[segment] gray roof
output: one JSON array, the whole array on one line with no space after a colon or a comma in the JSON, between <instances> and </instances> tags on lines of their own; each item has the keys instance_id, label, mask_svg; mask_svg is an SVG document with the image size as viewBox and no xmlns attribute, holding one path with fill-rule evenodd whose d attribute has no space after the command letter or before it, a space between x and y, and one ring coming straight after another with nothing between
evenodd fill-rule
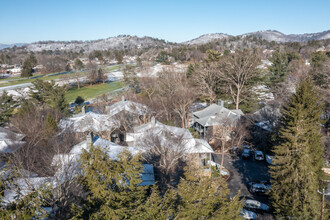
<instances>
[{"instance_id":1,"label":"gray roof","mask_svg":"<svg viewBox=\"0 0 330 220\"><path fill-rule=\"evenodd\" d=\"M123 100L106 107L106 110L107 114L111 116L115 115L120 112L125 111L135 114L140 115L145 115L148 110L146 106L142 105L142 104L127 100Z\"/></svg>"},{"instance_id":2,"label":"gray roof","mask_svg":"<svg viewBox=\"0 0 330 220\"><path fill-rule=\"evenodd\" d=\"M155 120L154 123L150 122L135 128L133 133L126 133L126 140L129 145L139 146L143 149L147 149L151 146L145 146L147 141L151 137L157 137L163 146L169 147L173 147L179 144L183 147L185 153L212 153L214 152L212 148L206 141L198 139L193 138L192 134L190 133L188 129L171 126L166 125L159 122ZM174 138L169 138L168 135L169 135Z\"/></svg>"},{"instance_id":3,"label":"gray roof","mask_svg":"<svg viewBox=\"0 0 330 220\"><path fill-rule=\"evenodd\" d=\"M245 115L244 114L240 109L236 110L230 110L226 108L216 104L211 104L210 106L200 111L194 112L193 114L195 118L195 121L204 127L217 125L227 123L233 124L234 123L239 119L241 115Z\"/></svg>"},{"instance_id":4,"label":"gray roof","mask_svg":"<svg viewBox=\"0 0 330 220\"><path fill-rule=\"evenodd\" d=\"M216 104L211 104L211 105L204 109L193 113L193 115L197 118L202 118L208 116L212 116L219 112L223 108L225 107L222 107Z\"/></svg>"}]
</instances>

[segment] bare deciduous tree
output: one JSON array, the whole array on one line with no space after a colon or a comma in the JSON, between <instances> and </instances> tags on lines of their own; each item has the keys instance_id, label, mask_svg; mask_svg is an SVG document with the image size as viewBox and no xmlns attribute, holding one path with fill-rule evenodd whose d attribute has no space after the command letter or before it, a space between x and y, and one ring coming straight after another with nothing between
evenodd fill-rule
<instances>
[{"instance_id":1,"label":"bare deciduous tree","mask_svg":"<svg viewBox=\"0 0 330 220\"><path fill-rule=\"evenodd\" d=\"M222 157L220 167L220 177L221 175L221 174L224 162L224 155L226 146L228 142L231 138L231 134L235 128L232 123L230 123L227 121L220 125L215 127L214 130L213 139L214 137L215 141L219 143L221 147L221 153Z\"/></svg>"},{"instance_id":2,"label":"bare deciduous tree","mask_svg":"<svg viewBox=\"0 0 330 220\"><path fill-rule=\"evenodd\" d=\"M223 86L228 88L230 94L236 106L236 109L239 109L239 105L243 99L242 95L249 92L251 85L255 81L259 74L257 67L260 63L260 59L258 58L257 54L250 50L244 50L242 51L236 50L235 53L230 54L220 59L219 67L219 79L223 82Z\"/></svg>"},{"instance_id":3,"label":"bare deciduous tree","mask_svg":"<svg viewBox=\"0 0 330 220\"><path fill-rule=\"evenodd\" d=\"M154 164L159 171L161 175L161 181L166 184L170 183L177 179L180 174L180 169L184 169L182 165L185 160L185 147L186 141L182 135L175 136L169 132L161 131L161 134L150 133L143 137L143 139L138 140L138 144L145 149L145 153L142 154L142 158L149 163ZM166 141L163 139L166 138Z\"/></svg>"}]
</instances>

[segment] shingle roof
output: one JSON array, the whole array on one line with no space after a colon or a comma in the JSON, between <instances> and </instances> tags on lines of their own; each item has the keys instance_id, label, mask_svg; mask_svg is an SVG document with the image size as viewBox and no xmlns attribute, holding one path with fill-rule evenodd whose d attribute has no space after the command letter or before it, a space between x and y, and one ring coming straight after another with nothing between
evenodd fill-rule
<instances>
[{"instance_id":1,"label":"shingle roof","mask_svg":"<svg viewBox=\"0 0 330 220\"><path fill-rule=\"evenodd\" d=\"M200 111L192 113L196 117L195 121L204 127L217 125L225 123L229 123L232 124L240 118L240 116L244 114L240 109L236 110L230 110L224 107L220 106L216 104L211 104L210 106Z\"/></svg>"},{"instance_id":2,"label":"shingle roof","mask_svg":"<svg viewBox=\"0 0 330 220\"><path fill-rule=\"evenodd\" d=\"M141 115L145 114L147 111L147 107L139 103L134 102L127 100L122 100L122 101L112 104L114 105L106 106L106 111L108 115L112 116L122 111L126 111L134 114Z\"/></svg>"},{"instance_id":3,"label":"shingle roof","mask_svg":"<svg viewBox=\"0 0 330 220\"><path fill-rule=\"evenodd\" d=\"M63 119L61 120L59 124L59 128L66 131L77 132L84 132L89 131L98 132L111 130L112 128L116 126L116 125L115 121L111 119L111 116L103 114L98 114L91 112L87 112L89 113L81 114L69 118Z\"/></svg>"},{"instance_id":4,"label":"shingle roof","mask_svg":"<svg viewBox=\"0 0 330 220\"><path fill-rule=\"evenodd\" d=\"M138 146L143 145L146 141L151 136L157 137L163 146L167 146L169 147L173 146L182 145L184 148L185 153L212 153L214 152L210 145L206 141L198 139L193 138L192 134L187 129L171 126L166 125L159 122L155 120L155 123L151 122L145 124L135 128L133 133L126 133L126 141L134 146ZM141 146L142 149L145 149L151 146ZM182 143L177 143L179 140ZM175 141L176 143L171 143Z\"/></svg>"}]
</instances>

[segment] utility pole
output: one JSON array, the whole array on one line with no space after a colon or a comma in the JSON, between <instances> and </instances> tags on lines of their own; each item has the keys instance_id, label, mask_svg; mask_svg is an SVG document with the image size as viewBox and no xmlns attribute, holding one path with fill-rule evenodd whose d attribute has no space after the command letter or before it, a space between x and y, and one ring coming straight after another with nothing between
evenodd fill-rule
<instances>
[{"instance_id":1,"label":"utility pole","mask_svg":"<svg viewBox=\"0 0 330 220\"><path fill-rule=\"evenodd\" d=\"M318 189L318 193L322 194L322 200L321 215L321 220L323 220L324 210L324 203L325 195L330 195L330 193L325 193L325 188L323 188L321 193Z\"/></svg>"}]
</instances>

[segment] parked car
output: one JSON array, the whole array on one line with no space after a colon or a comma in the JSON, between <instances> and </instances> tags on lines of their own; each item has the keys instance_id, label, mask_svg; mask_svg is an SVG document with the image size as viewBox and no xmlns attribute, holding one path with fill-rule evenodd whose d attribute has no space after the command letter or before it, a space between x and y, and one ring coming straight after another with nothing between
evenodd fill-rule
<instances>
[{"instance_id":1,"label":"parked car","mask_svg":"<svg viewBox=\"0 0 330 220\"><path fill-rule=\"evenodd\" d=\"M245 219L255 219L257 218L257 214L254 212L244 209L243 208L240 212L240 216L241 216Z\"/></svg>"},{"instance_id":2,"label":"parked car","mask_svg":"<svg viewBox=\"0 0 330 220\"><path fill-rule=\"evenodd\" d=\"M271 165L275 165L275 162L274 164L273 159L276 157L269 155L266 154L265 156L267 163Z\"/></svg>"},{"instance_id":3,"label":"parked car","mask_svg":"<svg viewBox=\"0 0 330 220\"><path fill-rule=\"evenodd\" d=\"M254 159L260 161L264 160L264 155L262 151L255 151L254 154Z\"/></svg>"},{"instance_id":4,"label":"parked car","mask_svg":"<svg viewBox=\"0 0 330 220\"><path fill-rule=\"evenodd\" d=\"M244 208L248 210L257 211L263 211L268 212L269 210L269 206L256 200L248 199L246 200L245 201Z\"/></svg>"},{"instance_id":5,"label":"parked car","mask_svg":"<svg viewBox=\"0 0 330 220\"><path fill-rule=\"evenodd\" d=\"M241 154L242 159L249 159L251 155L251 150L246 148L244 150L243 148L242 156Z\"/></svg>"},{"instance_id":6,"label":"parked car","mask_svg":"<svg viewBox=\"0 0 330 220\"><path fill-rule=\"evenodd\" d=\"M249 192L253 193L254 194L264 194L271 188L271 184L270 181L256 181L248 183L248 188Z\"/></svg>"}]
</instances>

